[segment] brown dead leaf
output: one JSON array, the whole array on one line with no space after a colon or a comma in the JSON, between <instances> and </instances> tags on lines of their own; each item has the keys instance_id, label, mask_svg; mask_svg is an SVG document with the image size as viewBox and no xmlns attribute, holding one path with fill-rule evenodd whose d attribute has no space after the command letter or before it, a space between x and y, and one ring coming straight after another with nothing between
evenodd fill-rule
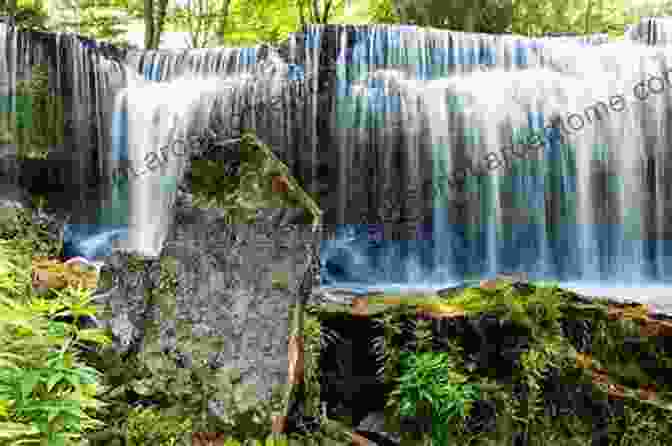
<instances>
[{"instance_id":1,"label":"brown dead leaf","mask_svg":"<svg viewBox=\"0 0 672 446\"><path fill-rule=\"evenodd\" d=\"M589 354L581 353L577 353L576 356L577 367L582 368L591 368L592 364L592 356Z\"/></svg>"},{"instance_id":2,"label":"brown dead leaf","mask_svg":"<svg viewBox=\"0 0 672 446\"><path fill-rule=\"evenodd\" d=\"M273 177L272 178L272 191L277 194L284 194L288 192L290 187L288 178L283 175L278 175Z\"/></svg>"},{"instance_id":3,"label":"brown dead leaf","mask_svg":"<svg viewBox=\"0 0 672 446\"><path fill-rule=\"evenodd\" d=\"M486 279L481 281L479 285L481 289L492 290L496 289L499 283L496 279Z\"/></svg>"},{"instance_id":4,"label":"brown dead leaf","mask_svg":"<svg viewBox=\"0 0 672 446\"><path fill-rule=\"evenodd\" d=\"M303 382L304 376L304 353L303 336L290 336L288 350L289 363L288 376L289 384L294 385Z\"/></svg>"},{"instance_id":5,"label":"brown dead leaf","mask_svg":"<svg viewBox=\"0 0 672 446\"><path fill-rule=\"evenodd\" d=\"M358 316L368 316L368 306L367 299L359 297L355 297L352 301L351 306L351 314Z\"/></svg>"},{"instance_id":6,"label":"brown dead leaf","mask_svg":"<svg viewBox=\"0 0 672 446\"><path fill-rule=\"evenodd\" d=\"M225 443L225 438L223 433L209 432L193 432L192 435L192 446L223 446Z\"/></svg>"},{"instance_id":7,"label":"brown dead leaf","mask_svg":"<svg viewBox=\"0 0 672 446\"><path fill-rule=\"evenodd\" d=\"M286 416L278 415L274 415L272 418L272 432L278 434L284 433L286 422Z\"/></svg>"},{"instance_id":8,"label":"brown dead leaf","mask_svg":"<svg viewBox=\"0 0 672 446\"><path fill-rule=\"evenodd\" d=\"M656 388L655 384L646 384L648 385L644 385L640 386L640 399L645 400L652 400L656 398L656 394L655 392Z\"/></svg>"}]
</instances>

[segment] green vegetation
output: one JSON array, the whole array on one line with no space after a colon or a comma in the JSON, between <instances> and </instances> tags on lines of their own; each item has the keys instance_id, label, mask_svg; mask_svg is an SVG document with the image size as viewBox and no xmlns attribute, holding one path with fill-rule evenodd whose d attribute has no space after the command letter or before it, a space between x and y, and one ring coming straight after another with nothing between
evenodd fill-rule
<instances>
[{"instance_id":1,"label":"green vegetation","mask_svg":"<svg viewBox=\"0 0 672 446\"><path fill-rule=\"evenodd\" d=\"M505 32L530 36L539 36L549 32L574 32L578 34L607 33L614 39L622 36L625 24L637 22L640 17L672 14L672 3L668 0L657 2L629 2L625 0L579 0L568 3L561 0L478 0L468 3L455 0L353 0L351 7L347 9L345 0L326 0L318 2L307 0L267 0L251 2L247 0L195 0L184 6L180 6L166 0L81 0L70 3L56 2L53 18L47 16L47 5L40 0L20 0L16 6L7 5L3 12L16 15L18 24L25 29L44 29L75 32L120 45L126 44L124 32L144 30L151 36L148 48L156 48L163 32L173 31L189 32L191 47L243 46L284 41L291 32L299 31L304 23L367 23L409 24L461 31L500 33Z\"/></svg>"},{"instance_id":2,"label":"green vegetation","mask_svg":"<svg viewBox=\"0 0 672 446\"><path fill-rule=\"evenodd\" d=\"M95 314L95 307L90 305L90 290L68 288L57 294L57 299L45 300L32 295L30 280L30 251L22 241L0 240L0 335L2 342L0 372L0 437L15 444L19 441L46 444L50 446L77 445L85 432L104 424L93 416L100 403L96 396L100 376L99 372L83 363L74 347L84 340L106 346L111 340L99 329L80 330L67 324L53 321L56 316L69 313L74 316Z\"/></svg>"},{"instance_id":3,"label":"green vegetation","mask_svg":"<svg viewBox=\"0 0 672 446\"><path fill-rule=\"evenodd\" d=\"M50 146L62 144L64 140L64 128L65 128L63 99L57 95L49 94L49 74L47 65L33 65L31 77L27 80L17 81L15 98L6 97L2 99L7 110L10 99L15 101L15 112L0 112L0 133L3 143L17 144L19 158L28 158L45 159Z\"/></svg>"},{"instance_id":4,"label":"green vegetation","mask_svg":"<svg viewBox=\"0 0 672 446\"><path fill-rule=\"evenodd\" d=\"M195 160L192 164L192 188L197 206L205 207L217 207L226 210L231 223L251 223L256 219L258 209L297 208L304 209L308 218L304 223L314 225L318 223L322 213L313 199L305 192L291 175L287 166L275 156L269 148L249 133L243 135L240 145L240 166L238 175L232 176L225 175L224 163L207 160ZM274 190L274 178L282 178L285 189L281 191Z\"/></svg>"},{"instance_id":5,"label":"green vegetation","mask_svg":"<svg viewBox=\"0 0 672 446\"><path fill-rule=\"evenodd\" d=\"M416 416L419 408L423 407L423 403L429 403L431 408L433 445L449 444L448 429L454 417L464 418L469 410L469 403L479 398L479 388L471 384L466 384L467 377L452 369L448 354L431 352L418 353L402 352L401 362L402 366L402 375L399 379L399 388L394 392L400 396L399 407L400 416Z\"/></svg>"},{"instance_id":6,"label":"green vegetation","mask_svg":"<svg viewBox=\"0 0 672 446\"><path fill-rule=\"evenodd\" d=\"M551 284L518 288L508 282L501 282L497 288L488 290L474 287L443 297L432 295L401 296L389 293L368 297L369 306L388 304L370 318L383 330L383 334L374 339L372 351L380 365L379 377L382 382L396 384L387 402L386 425L388 431L400 433L407 444L446 444L493 445L509 443L515 432L525 432L530 445L591 445L594 430L592 417L576 412L554 417L547 410L546 381L550 373L560 373L552 382L593 389L588 394L596 404L608 399L606 385L595 383L592 369L579 365L577 351L560 329L561 320L591 320L593 368L608 370L610 384L625 386L622 413L611 414L609 428L610 444L629 445L644 437L653 444L663 446L672 427L670 392L663 375L672 365L669 353L662 352L660 338L642 336L640 326L632 320L608 320L606 299L597 299L589 305L575 299L576 295ZM418 308L432 308L439 313L448 306L462 308L467 318L475 320L483 314L512 322L514 327L528 333L528 347L521 353L518 368L512 368L510 380L501 381L488 370L465 364L464 348L467 342L466 334L443 340L440 348L434 342L430 320L421 317ZM497 415L492 430L480 432L469 431L465 427L472 407L478 400L494 403ZM427 416L433 420L431 435L413 436L401 428L401 418ZM312 307L308 310L317 324L323 318L350 318L350 307ZM410 351L407 338L402 336L402 322L410 319L416 328ZM638 389L656 382L655 399L641 399ZM523 398L517 397L520 386L528 390Z\"/></svg>"}]
</instances>

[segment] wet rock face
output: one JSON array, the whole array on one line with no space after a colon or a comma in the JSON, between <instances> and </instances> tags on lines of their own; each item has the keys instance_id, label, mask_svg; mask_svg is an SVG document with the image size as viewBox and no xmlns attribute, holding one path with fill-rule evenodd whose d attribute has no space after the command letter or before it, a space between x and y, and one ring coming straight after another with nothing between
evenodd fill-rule
<instances>
[{"instance_id":1,"label":"wet rock face","mask_svg":"<svg viewBox=\"0 0 672 446\"><path fill-rule=\"evenodd\" d=\"M382 335L382 330L368 320L348 319L333 319L323 321L323 327L329 330L333 330L343 339L327 344L327 349L320 354L319 365L321 376L320 386L321 390L320 397L327 405L327 416L332 417L351 417L355 426L371 412L383 409L387 399L387 389L376 377L379 366L371 349L373 338Z\"/></svg>"},{"instance_id":2,"label":"wet rock face","mask_svg":"<svg viewBox=\"0 0 672 446\"><path fill-rule=\"evenodd\" d=\"M465 364L477 368L500 378L511 376L512 370L519 365L520 355L528 349L530 332L527 328L519 326L508 320L500 320L492 315L484 314L472 319L461 318L436 320L432 321L433 342L436 349L445 349L449 340L458 337L463 340L465 360Z\"/></svg>"},{"instance_id":3,"label":"wet rock face","mask_svg":"<svg viewBox=\"0 0 672 446\"><path fill-rule=\"evenodd\" d=\"M25 209L30 207L30 197L27 191L26 191L17 185L9 183L0 183L0 208L4 208Z\"/></svg>"},{"instance_id":4,"label":"wet rock face","mask_svg":"<svg viewBox=\"0 0 672 446\"><path fill-rule=\"evenodd\" d=\"M215 368L234 367L240 370L243 384L255 384L258 399L268 399L275 384L286 384L288 367L289 308L295 301L303 276L312 270L306 265L313 260L309 253L319 237L308 225L284 226L277 223L279 212L264 212L258 224L242 225L227 225L218 209L203 209L192 207L187 197L178 201L176 221L159 259L139 258L118 252L107 258L101 274L109 284L104 300L110 316L105 323L112 329L115 350L125 355L141 348L146 322L158 323L161 344L188 362L189 355L176 340L176 328L178 320L190 323L193 339L213 337L224 341L221 351L210 351L210 365ZM149 291L167 288L161 276L161 261L169 258L174 266L173 290L167 292L163 302L152 302L148 297ZM288 278L287 288L272 287L273 272L284 272ZM166 305L172 306L173 316L167 312Z\"/></svg>"},{"instance_id":5,"label":"wet rock face","mask_svg":"<svg viewBox=\"0 0 672 446\"><path fill-rule=\"evenodd\" d=\"M560 322L563 337L568 338L577 351L581 353L590 353L592 350L592 322L588 320L564 319L563 317Z\"/></svg>"},{"instance_id":6,"label":"wet rock face","mask_svg":"<svg viewBox=\"0 0 672 446\"><path fill-rule=\"evenodd\" d=\"M385 430L385 419L384 412L373 412L360 422L356 429L356 432L364 436L378 446L388 446L399 445L401 441L401 435L397 433L390 433Z\"/></svg>"},{"instance_id":7,"label":"wet rock face","mask_svg":"<svg viewBox=\"0 0 672 446\"><path fill-rule=\"evenodd\" d=\"M0 226L3 226L5 230L10 230L10 226L14 226L14 220L17 212L22 213L26 216L26 221L38 226L46 233L40 234L49 240L50 246L55 247L62 241L65 224L70 217L67 211L59 210L48 206L49 202L45 203L45 208L36 208L33 206L31 194L25 189L16 183L8 182L4 182L0 178ZM16 228L18 235L29 228L26 227Z\"/></svg>"}]
</instances>

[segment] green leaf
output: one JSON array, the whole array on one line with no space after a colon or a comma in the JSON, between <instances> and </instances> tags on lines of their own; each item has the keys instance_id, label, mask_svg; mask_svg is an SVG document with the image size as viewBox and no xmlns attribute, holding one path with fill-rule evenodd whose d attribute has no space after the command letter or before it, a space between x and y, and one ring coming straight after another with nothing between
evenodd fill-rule
<instances>
[{"instance_id":1,"label":"green leaf","mask_svg":"<svg viewBox=\"0 0 672 446\"><path fill-rule=\"evenodd\" d=\"M24 399L31 395L34 388L40 380L40 375L39 371L28 371L22 378L20 386L21 391L21 395Z\"/></svg>"},{"instance_id":2,"label":"green leaf","mask_svg":"<svg viewBox=\"0 0 672 446\"><path fill-rule=\"evenodd\" d=\"M106 331L103 329L84 329L78 331L78 339L84 341L88 341L97 343L103 345L107 345L112 342L109 336L106 335Z\"/></svg>"},{"instance_id":3,"label":"green leaf","mask_svg":"<svg viewBox=\"0 0 672 446\"><path fill-rule=\"evenodd\" d=\"M33 425L24 424L18 423L6 422L2 422L0 425L0 438L6 439L10 439L30 435L39 434L40 430Z\"/></svg>"},{"instance_id":4,"label":"green leaf","mask_svg":"<svg viewBox=\"0 0 672 446\"><path fill-rule=\"evenodd\" d=\"M137 393L144 396L148 396L153 394L154 392L151 379L140 379L142 380L137 380L131 383L133 390Z\"/></svg>"},{"instance_id":5,"label":"green leaf","mask_svg":"<svg viewBox=\"0 0 672 446\"><path fill-rule=\"evenodd\" d=\"M51 392L54 386L63 379L65 375L62 373L56 373L48 378L47 385L47 392Z\"/></svg>"}]
</instances>

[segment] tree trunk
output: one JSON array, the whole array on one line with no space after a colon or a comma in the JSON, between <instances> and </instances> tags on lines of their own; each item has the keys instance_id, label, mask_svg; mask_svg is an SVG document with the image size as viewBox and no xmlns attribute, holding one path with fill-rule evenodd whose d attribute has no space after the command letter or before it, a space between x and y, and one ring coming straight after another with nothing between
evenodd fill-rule
<instances>
[{"instance_id":1,"label":"tree trunk","mask_svg":"<svg viewBox=\"0 0 672 446\"><path fill-rule=\"evenodd\" d=\"M320 4L319 0L313 0L312 5L313 5L312 12L312 17L311 22L314 23L319 23L320 13Z\"/></svg>"},{"instance_id":2,"label":"tree trunk","mask_svg":"<svg viewBox=\"0 0 672 446\"><path fill-rule=\"evenodd\" d=\"M588 2L585 17L585 31L584 31L586 35L590 33L591 27L592 4L592 0L588 0Z\"/></svg>"},{"instance_id":3,"label":"tree trunk","mask_svg":"<svg viewBox=\"0 0 672 446\"><path fill-rule=\"evenodd\" d=\"M478 25L478 21L481 5L481 0L473 0L470 6L465 6L465 23L464 32L476 32Z\"/></svg>"},{"instance_id":4,"label":"tree trunk","mask_svg":"<svg viewBox=\"0 0 672 446\"><path fill-rule=\"evenodd\" d=\"M144 16L145 28L144 41L145 49L152 49L153 38L154 34L153 6L153 0L144 0Z\"/></svg>"},{"instance_id":5,"label":"tree trunk","mask_svg":"<svg viewBox=\"0 0 672 446\"><path fill-rule=\"evenodd\" d=\"M153 31L153 35L152 48L155 49L159 48L161 34L162 34L166 16L168 0L158 0L158 14L157 21L154 27Z\"/></svg>"},{"instance_id":6,"label":"tree trunk","mask_svg":"<svg viewBox=\"0 0 672 446\"><path fill-rule=\"evenodd\" d=\"M229 10L230 0L222 0L222 5L220 9L220 19L218 27L218 33L223 40L225 32L227 21Z\"/></svg>"},{"instance_id":7,"label":"tree trunk","mask_svg":"<svg viewBox=\"0 0 672 446\"><path fill-rule=\"evenodd\" d=\"M299 15L301 27L303 30L303 28L306 24L306 22L304 12L304 1L302 0L297 0L297 6L299 11Z\"/></svg>"},{"instance_id":8,"label":"tree trunk","mask_svg":"<svg viewBox=\"0 0 672 446\"><path fill-rule=\"evenodd\" d=\"M330 9L332 5L333 0L325 0L325 8L320 23L325 24L328 22L329 15Z\"/></svg>"}]
</instances>

